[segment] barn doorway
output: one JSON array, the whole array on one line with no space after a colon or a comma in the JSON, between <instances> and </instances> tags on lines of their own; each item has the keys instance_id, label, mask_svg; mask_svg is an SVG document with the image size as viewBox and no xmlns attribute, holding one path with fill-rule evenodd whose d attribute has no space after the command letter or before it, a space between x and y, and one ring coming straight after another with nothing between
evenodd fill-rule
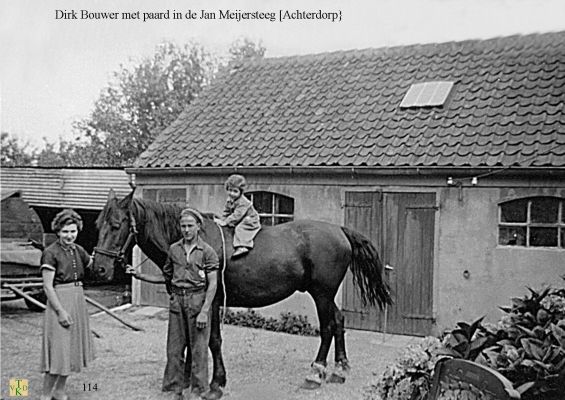
<instances>
[{"instance_id":1,"label":"barn doorway","mask_svg":"<svg viewBox=\"0 0 565 400\"><path fill-rule=\"evenodd\" d=\"M437 211L435 193L377 192L345 192L345 225L360 232L369 238L377 248L384 264L393 268L385 272L395 303L387 309L386 333L391 333L424 336L432 334L434 322L433 307L433 272L435 211ZM364 307L352 282L352 274L348 272L343 289L343 309L346 320L346 326L350 328L377 331L385 331L385 313L380 311L378 307Z\"/></svg>"}]
</instances>

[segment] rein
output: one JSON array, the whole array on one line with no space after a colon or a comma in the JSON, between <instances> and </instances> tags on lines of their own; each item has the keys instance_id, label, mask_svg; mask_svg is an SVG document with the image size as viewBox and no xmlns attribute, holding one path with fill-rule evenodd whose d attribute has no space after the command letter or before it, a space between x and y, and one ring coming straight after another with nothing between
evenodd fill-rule
<instances>
[{"instance_id":1,"label":"rein","mask_svg":"<svg viewBox=\"0 0 565 400\"><path fill-rule=\"evenodd\" d=\"M125 262L124 255L127 250L133 241L135 244L137 241L137 235L138 233L135 219L131 213L130 213L129 217L130 223L128 236L124 244L120 250L116 252L116 251L109 250L98 247L94 247L93 254L98 253L115 259L115 263L124 264Z\"/></svg>"}]
</instances>

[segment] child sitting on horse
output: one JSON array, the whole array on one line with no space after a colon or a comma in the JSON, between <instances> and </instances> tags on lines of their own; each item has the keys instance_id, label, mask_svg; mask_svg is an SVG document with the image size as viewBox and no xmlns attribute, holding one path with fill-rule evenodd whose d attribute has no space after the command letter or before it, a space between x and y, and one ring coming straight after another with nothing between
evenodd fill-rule
<instances>
[{"instance_id":1,"label":"child sitting on horse","mask_svg":"<svg viewBox=\"0 0 565 400\"><path fill-rule=\"evenodd\" d=\"M240 175L230 175L225 183L225 187L228 197L223 214L221 219L217 221L219 225L226 226L235 227L233 242L234 250L232 257L237 257L248 253L253 247L253 239L261 228L259 215L253 206L252 202L244 196L246 185L246 181L244 177Z\"/></svg>"}]
</instances>

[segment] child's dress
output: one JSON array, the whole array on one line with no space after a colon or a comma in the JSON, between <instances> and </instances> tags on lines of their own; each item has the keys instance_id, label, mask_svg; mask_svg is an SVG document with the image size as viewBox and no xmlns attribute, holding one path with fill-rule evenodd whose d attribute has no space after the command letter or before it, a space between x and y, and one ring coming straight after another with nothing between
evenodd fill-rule
<instances>
[{"instance_id":1,"label":"child's dress","mask_svg":"<svg viewBox=\"0 0 565 400\"><path fill-rule=\"evenodd\" d=\"M253 206L252 202L243 195L234 201L230 199L227 200L223 214L223 221L229 226L235 227L234 239L233 244L234 248L245 247L250 249L253 248L253 240L261 227L259 215Z\"/></svg>"}]
</instances>

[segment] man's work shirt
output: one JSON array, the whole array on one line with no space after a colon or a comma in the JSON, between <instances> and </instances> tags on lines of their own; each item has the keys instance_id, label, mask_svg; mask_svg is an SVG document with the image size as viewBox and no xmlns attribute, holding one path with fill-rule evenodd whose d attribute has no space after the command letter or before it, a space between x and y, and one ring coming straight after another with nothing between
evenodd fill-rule
<instances>
[{"instance_id":1,"label":"man's work shirt","mask_svg":"<svg viewBox=\"0 0 565 400\"><path fill-rule=\"evenodd\" d=\"M163 274L167 283L179 288L194 289L205 289L207 285L206 277L206 273L219 269L219 259L214 249L199 237L196 243L188 255L186 252L183 239L172 244L169 249L167 260L163 268Z\"/></svg>"}]
</instances>

